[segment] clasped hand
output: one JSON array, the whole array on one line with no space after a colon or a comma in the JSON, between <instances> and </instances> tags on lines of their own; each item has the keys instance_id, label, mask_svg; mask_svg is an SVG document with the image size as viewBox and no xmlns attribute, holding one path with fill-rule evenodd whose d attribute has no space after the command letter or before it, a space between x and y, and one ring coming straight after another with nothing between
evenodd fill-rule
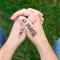
<instances>
[{"instance_id":1,"label":"clasped hand","mask_svg":"<svg viewBox=\"0 0 60 60\"><path fill-rule=\"evenodd\" d=\"M31 40L38 50L40 55L41 55L41 60L58 60L57 56L56 55L48 42L47 38L46 37L43 29L43 25L42 25L44 20L43 15L41 12L34 9L29 8L27 9L23 9L16 12L15 12L11 18L11 20L15 21L14 22L14 25L13 26L10 34L7 41L0 51L0 60L11 60L13 54L16 49L24 40L27 35L30 40Z\"/></svg>"},{"instance_id":2,"label":"clasped hand","mask_svg":"<svg viewBox=\"0 0 60 60\"><path fill-rule=\"evenodd\" d=\"M43 33L43 29L42 25L44 20L43 15L41 12L31 8L27 8L29 9L23 9L16 12L15 12L11 18L12 21L13 19L14 23L13 27L10 34L10 35L13 41L14 40L18 42L16 43L20 43L19 44L24 41L25 37L28 36L30 40L34 43L35 41L36 40L41 37L43 36L41 36L42 34L40 33Z\"/></svg>"}]
</instances>

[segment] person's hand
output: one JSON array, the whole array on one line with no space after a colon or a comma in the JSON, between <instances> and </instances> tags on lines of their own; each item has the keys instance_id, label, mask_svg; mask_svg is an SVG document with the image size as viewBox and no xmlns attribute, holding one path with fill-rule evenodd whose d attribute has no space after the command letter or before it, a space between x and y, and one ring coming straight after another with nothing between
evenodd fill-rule
<instances>
[{"instance_id":1,"label":"person's hand","mask_svg":"<svg viewBox=\"0 0 60 60\"><path fill-rule=\"evenodd\" d=\"M26 32L28 37L31 39L31 41L34 43L35 42L36 42L35 39L38 41L37 38L42 38L42 36L44 34L43 27L42 27L43 20L45 19L42 17L43 15L41 12L38 11L30 8L29 9L23 9L13 14L13 16L10 18L15 21L19 16L29 17L27 18L30 22L31 25L33 26L34 28L32 28L36 30L36 33L37 35L33 38L30 32L28 32L28 30L26 30L27 32ZM36 37L38 37L36 38ZM23 17L22 17L23 18ZM43 34L42 33L43 33ZM34 35L34 34L33 35Z\"/></svg>"},{"instance_id":2,"label":"person's hand","mask_svg":"<svg viewBox=\"0 0 60 60\"><path fill-rule=\"evenodd\" d=\"M58 58L57 58L56 54L54 52L49 43L49 44L44 32L43 28L40 18L37 14L34 14L35 18L31 20L36 21L32 23L32 22L30 22L31 18L33 18L33 15L31 16L31 18L28 17L28 19L23 16L21 16L19 18L21 20L22 25L23 25L26 31L27 36L30 38L30 39L35 45L39 52L41 57L41 60L49 60L50 57L50 60L58 60ZM29 19L29 20L28 20ZM35 19L35 20L34 19Z\"/></svg>"},{"instance_id":3,"label":"person's hand","mask_svg":"<svg viewBox=\"0 0 60 60\"><path fill-rule=\"evenodd\" d=\"M27 18L23 16L20 16L19 18L21 21L21 23L24 27L27 35L34 44L39 42L39 41L43 40L44 36L45 37L43 28L42 23L39 16L38 15L34 13L34 16L33 14ZM32 22L33 20L33 24Z\"/></svg>"},{"instance_id":4,"label":"person's hand","mask_svg":"<svg viewBox=\"0 0 60 60\"><path fill-rule=\"evenodd\" d=\"M20 21L18 17L16 21L15 21L10 34L9 39L13 41L10 41L14 43L12 44L19 44L23 42L26 36L25 31L23 27L19 22Z\"/></svg>"}]
</instances>

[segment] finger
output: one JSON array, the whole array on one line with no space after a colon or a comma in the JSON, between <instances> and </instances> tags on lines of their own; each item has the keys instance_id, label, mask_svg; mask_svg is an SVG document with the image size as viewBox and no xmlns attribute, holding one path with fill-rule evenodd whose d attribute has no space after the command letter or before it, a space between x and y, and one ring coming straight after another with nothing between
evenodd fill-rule
<instances>
[{"instance_id":1,"label":"finger","mask_svg":"<svg viewBox=\"0 0 60 60\"><path fill-rule=\"evenodd\" d=\"M29 11L38 13L40 16L44 16L42 15L44 14L39 11L35 9L29 8L28 9Z\"/></svg>"},{"instance_id":2,"label":"finger","mask_svg":"<svg viewBox=\"0 0 60 60\"><path fill-rule=\"evenodd\" d=\"M36 19L37 15L34 13L33 13L29 16L28 20L29 20L33 25L35 21L36 23Z\"/></svg>"},{"instance_id":3,"label":"finger","mask_svg":"<svg viewBox=\"0 0 60 60\"><path fill-rule=\"evenodd\" d=\"M16 21L21 25L19 25L20 27L20 31L19 35L21 35L25 30L23 25L22 25L20 17L18 17Z\"/></svg>"},{"instance_id":4,"label":"finger","mask_svg":"<svg viewBox=\"0 0 60 60\"><path fill-rule=\"evenodd\" d=\"M43 25L44 20L44 19L45 18L41 17L40 17Z\"/></svg>"},{"instance_id":5,"label":"finger","mask_svg":"<svg viewBox=\"0 0 60 60\"><path fill-rule=\"evenodd\" d=\"M16 17L22 16L26 16L27 17L32 13L26 9L23 9L18 11L12 15L11 20L16 20L18 18Z\"/></svg>"},{"instance_id":6,"label":"finger","mask_svg":"<svg viewBox=\"0 0 60 60\"><path fill-rule=\"evenodd\" d=\"M42 21L42 25L43 24L44 18L43 17L43 13L40 12L40 11L30 8L26 9L37 14L39 14L40 17Z\"/></svg>"},{"instance_id":7,"label":"finger","mask_svg":"<svg viewBox=\"0 0 60 60\"><path fill-rule=\"evenodd\" d=\"M23 15L23 13L24 13L26 9L22 9L16 12L11 16L11 20L16 20L16 19L19 15Z\"/></svg>"},{"instance_id":8,"label":"finger","mask_svg":"<svg viewBox=\"0 0 60 60\"><path fill-rule=\"evenodd\" d=\"M25 28L24 30L24 27L20 24L19 17L15 22L13 26L12 33L15 32L19 38L20 37L21 37L24 32Z\"/></svg>"},{"instance_id":9,"label":"finger","mask_svg":"<svg viewBox=\"0 0 60 60\"><path fill-rule=\"evenodd\" d=\"M33 25L27 18L23 17L20 16L20 19L27 32L27 33L33 37L37 34Z\"/></svg>"},{"instance_id":10,"label":"finger","mask_svg":"<svg viewBox=\"0 0 60 60\"><path fill-rule=\"evenodd\" d=\"M29 17L28 19L33 25L37 20L38 17L40 21L41 19L41 23L43 23L43 17L41 17L37 14L35 13L32 13Z\"/></svg>"}]
</instances>

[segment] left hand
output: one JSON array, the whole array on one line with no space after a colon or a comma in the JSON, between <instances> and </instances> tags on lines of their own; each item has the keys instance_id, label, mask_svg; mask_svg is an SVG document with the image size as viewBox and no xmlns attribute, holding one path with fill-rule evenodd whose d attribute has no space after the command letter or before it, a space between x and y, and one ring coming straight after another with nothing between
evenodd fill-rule
<instances>
[{"instance_id":1,"label":"left hand","mask_svg":"<svg viewBox=\"0 0 60 60\"><path fill-rule=\"evenodd\" d=\"M24 27L26 31L27 36L29 37L31 41L35 44L44 40L45 36L42 24L39 16L37 16L39 15L35 13L33 14L32 14L27 18L23 16L21 16L19 17L21 21L21 22Z\"/></svg>"},{"instance_id":2,"label":"left hand","mask_svg":"<svg viewBox=\"0 0 60 60\"><path fill-rule=\"evenodd\" d=\"M0 60L11 60L13 54L17 48L24 40L26 36L25 31L21 24L20 25L20 21L21 21L18 17L16 21L15 21L10 34L7 41L6 42L2 48L1 47L0 54Z\"/></svg>"},{"instance_id":3,"label":"left hand","mask_svg":"<svg viewBox=\"0 0 60 60\"><path fill-rule=\"evenodd\" d=\"M26 36L25 31L23 27L20 23L20 21L18 17L16 21L15 21L10 34L8 39L10 39L10 40L14 45L17 44L19 45L20 44L23 42Z\"/></svg>"}]
</instances>

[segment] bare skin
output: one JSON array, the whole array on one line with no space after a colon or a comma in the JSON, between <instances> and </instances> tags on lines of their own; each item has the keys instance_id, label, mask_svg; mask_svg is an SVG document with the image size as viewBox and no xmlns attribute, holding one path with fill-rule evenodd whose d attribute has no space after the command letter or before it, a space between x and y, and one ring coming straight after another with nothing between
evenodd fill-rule
<instances>
[{"instance_id":1,"label":"bare skin","mask_svg":"<svg viewBox=\"0 0 60 60\"><path fill-rule=\"evenodd\" d=\"M25 19L27 22L25 24L23 23L24 28L24 26L27 33L27 35L37 48L41 57L41 60L58 60L57 57L55 54L49 43L48 43L48 41L44 33L43 28L42 28L42 25L40 25L40 22L39 21L41 20L38 21L38 20L33 24L27 19L23 17L20 17L22 20ZM33 31L30 32L30 30L28 29L27 24L29 23L29 24L33 28L34 32ZM32 35L31 32L34 34ZM39 22L39 25L38 22ZM35 24L35 23L37 23ZM39 27L39 26L41 26ZM34 32L36 32L34 33ZM22 18L23 18L23 19ZM38 26L38 27L37 26ZM35 35L34 35L35 34Z\"/></svg>"},{"instance_id":2,"label":"bare skin","mask_svg":"<svg viewBox=\"0 0 60 60\"><path fill-rule=\"evenodd\" d=\"M44 19L42 16L44 15L42 13L34 9L28 8L30 9L23 9L19 11L18 10L15 14L14 12L13 16L10 18L16 22L14 24L12 30L8 39L6 43L0 51L0 60L6 60L4 59L9 60L11 60L11 58L14 52L19 45L20 44L23 42L26 36L27 35L33 43L34 45L35 43L35 45L38 50L41 57L41 60L58 60L57 56L56 55L50 45L46 37L43 29L43 24L42 26ZM29 18L26 18L27 17Z\"/></svg>"},{"instance_id":3,"label":"bare skin","mask_svg":"<svg viewBox=\"0 0 60 60\"><path fill-rule=\"evenodd\" d=\"M0 60L11 60L12 56L16 49L24 40L26 36L25 31L25 29L24 31L21 24L20 24L18 20L20 19L17 19L14 24L11 31L10 36L9 36L7 41L3 47L1 48L0 53Z\"/></svg>"}]
</instances>

